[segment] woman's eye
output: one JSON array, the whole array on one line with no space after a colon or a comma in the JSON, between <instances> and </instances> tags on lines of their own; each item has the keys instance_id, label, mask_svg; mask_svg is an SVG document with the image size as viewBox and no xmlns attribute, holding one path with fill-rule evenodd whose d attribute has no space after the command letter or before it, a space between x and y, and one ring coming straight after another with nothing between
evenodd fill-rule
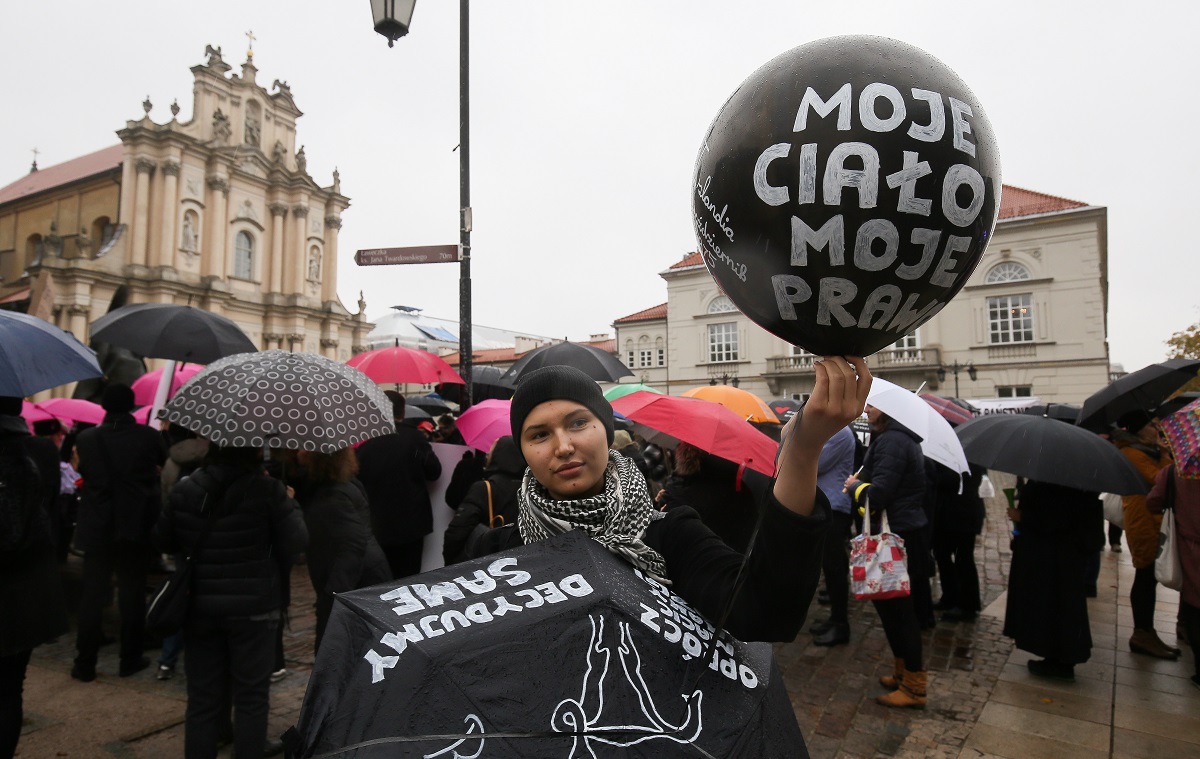
<instances>
[{"instance_id":1,"label":"woman's eye","mask_svg":"<svg viewBox=\"0 0 1200 759\"><path fill-rule=\"evenodd\" d=\"M576 419L571 422L571 429L581 429L585 428L590 424L590 420L581 418L580 419Z\"/></svg>"}]
</instances>

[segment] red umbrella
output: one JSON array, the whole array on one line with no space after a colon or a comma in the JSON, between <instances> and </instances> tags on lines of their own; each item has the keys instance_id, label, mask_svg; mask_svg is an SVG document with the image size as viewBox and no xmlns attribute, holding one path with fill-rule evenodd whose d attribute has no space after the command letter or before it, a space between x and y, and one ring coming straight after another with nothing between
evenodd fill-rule
<instances>
[{"instance_id":1,"label":"red umbrella","mask_svg":"<svg viewBox=\"0 0 1200 759\"><path fill-rule=\"evenodd\" d=\"M132 383L131 388L134 392L135 404L142 406L148 406L153 403L164 369L157 369L144 374ZM205 367L203 365L186 363L177 363L171 377L171 382L168 392L167 398L172 397L184 383Z\"/></svg>"},{"instance_id":2,"label":"red umbrella","mask_svg":"<svg viewBox=\"0 0 1200 759\"><path fill-rule=\"evenodd\" d=\"M357 355L345 362L350 366L358 369L378 384L391 384L412 383L416 384L437 383L465 384L463 380L448 363L439 357L426 351L399 346L371 350Z\"/></svg>"},{"instance_id":3,"label":"red umbrella","mask_svg":"<svg viewBox=\"0 0 1200 759\"><path fill-rule=\"evenodd\" d=\"M944 418L953 425L963 424L973 419L975 415L963 407L951 400L926 393L919 396Z\"/></svg>"},{"instance_id":4,"label":"red umbrella","mask_svg":"<svg viewBox=\"0 0 1200 759\"><path fill-rule=\"evenodd\" d=\"M493 443L502 436L511 434L510 416L511 400L486 399L468 408L455 422L467 445L482 451L489 451Z\"/></svg>"},{"instance_id":5,"label":"red umbrella","mask_svg":"<svg viewBox=\"0 0 1200 759\"><path fill-rule=\"evenodd\" d=\"M647 430L638 430L650 442L672 445L679 442L685 442L707 452L770 476L774 475L775 457L779 446L772 439L721 404L695 398L660 395L641 390L611 402L614 409Z\"/></svg>"}]
</instances>

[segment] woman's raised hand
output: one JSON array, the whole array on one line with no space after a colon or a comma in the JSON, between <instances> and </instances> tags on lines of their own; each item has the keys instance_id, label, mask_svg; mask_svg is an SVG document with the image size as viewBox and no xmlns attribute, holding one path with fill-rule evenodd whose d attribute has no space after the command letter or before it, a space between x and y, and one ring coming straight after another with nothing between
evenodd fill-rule
<instances>
[{"instance_id":1,"label":"woman's raised hand","mask_svg":"<svg viewBox=\"0 0 1200 759\"><path fill-rule=\"evenodd\" d=\"M828 357L814 363L816 378L815 388L800 414L795 415L783 431L782 440L787 441L794 435L790 445L808 452L819 451L836 432L858 418L863 412L873 379L864 359L859 357ZM788 430L794 424L796 429Z\"/></svg>"}]
</instances>

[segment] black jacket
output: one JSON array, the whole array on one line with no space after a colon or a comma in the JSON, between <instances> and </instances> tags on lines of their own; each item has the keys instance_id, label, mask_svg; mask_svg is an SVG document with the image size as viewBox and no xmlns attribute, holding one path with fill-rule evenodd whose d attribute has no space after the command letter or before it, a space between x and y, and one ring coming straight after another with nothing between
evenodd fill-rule
<instances>
[{"instance_id":1,"label":"black jacket","mask_svg":"<svg viewBox=\"0 0 1200 759\"><path fill-rule=\"evenodd\" d=\"M219 464L201 468L178 482L171 492L169 502L156 526L154 537L157 550L174 554L189 555L201 535L212 509L216 510L211 530L197 558L193 576L194 614L208 618L253 617L278 613L283 595L282 586L289 579L281 575L281 566L292 562L308 543L308 532L296 502L287 496L284 484L259 472L247 472Z\"/></svg>"},{"instance_id":2,"label":"black jacket","mask_svg":"<svg viewBox=\"0 0 1200 759\"><path fill-rule=\"evenodd\" d=\"M397 432L368 440L356 449L359 466L358 478L365 490L370 507L372 528L379 545L386 547L418 541L432 531L432 510L427 483L441 476L442 467L431 446L420 431L403 425L397 425Z\"/></svg>"},{"instance_id":3,"label":"black jacket","mask_svg":"<svg viewBox=\"0 0 1200 759\"><path fill-rule=\"evenodd\" d=\"M306 554L308 571L317 597L317 615L322 624L328 617L334 594L392 580L392 573L381 548L371 532L369 507L365 493L356 481L343 483L328 483L313 490L303 505L303 515L310 539Z\"/></svg>"},{"instance_id":4,"label":"black jacket","mask_svg":"<svg viewBox=\"0 0 1200 759\"><path fill-rule=\"evenodd\" d=\"M893 419L882 433L874 433L858 480L871 485L866 492L873 512L886 511L890 531L895 532L917 531L929 524L924 508L926 483L923 454L920 448L920 437Z\"/></svg>"},{"instance_id":5,"label":"black jacket","mask_svg":"<svg viewBox=\"0 0 1200 759\"><path fill-rule=\"evenodd\" d=\"M83 551L108 547L114 540L146 543L160 511L161 500L158 469L166 460L167 450L160 433L135 421L132 415L109 412L102 424L79 434L75 444L79 459L78 471L83 479L75 536L75 545Z\"/></svg>"},{"instance_id":6,"label":"black jacket","mask_svg":"<svg viewBox=\"0 0 1200 759\"><path fill-rule=\"evenodd\" d=\"M976 535L981 533L986 514L986 508L983 500L979 495L979 488L986 469L977 465L971 464L970 473L962 477L962 493L957 492L957 487L937 503L940 508L934 519L935 530L939 532L972 534ZM945 467L937 465L941 470L950 471Z\"/></svg>"},{"instance_id":7,"label":"black jacket","mask_svg":"<svg viewBox=\"0 0 1200 759\"><path fill-rule=\"evenodd\" d=\"M696 509L704 523L733 549L743 553L749 543L761 500L772 487L771 478L754 470L743 469L739 476L739 465L709 454L702 454L700 471L693 475L671 477L666 481L662 502L663 508L669 511L684 505Z\"/></svg>"},{"instance_id":8,"label":"black jacket","mask_svg":"<svg viewBox=\"0 0 1200 759\"><path fill-rule=\"evenodd\" d=\"M467 559L465 552L469 536L477 525L496 527L515 523L518 515L518 493L527 464L509 437L509 444L498 444L492 455L492 461L486 471L486 481L473 482L445 532L443 539L443 558L447 565ZM489 526L489 484L491 491L491 510L494 522Z\"/></svg>"},{"instance_id":9,"label":"black jacket","mask_svg":"<svg viewBox=\"0 0 1200 759\"><path fill-rule=\"evenodd\" d=\"M747 567L747 575L724 627L742 641L792 641L801 628L820 576L823 540L829 523L830 508L826 497L818 490L812 516L804 517L791 512L770 495L760 532ZM720 620L743 558L703 523L695 509L680 506L651 521L643 536L644 542L663 556L673 591L716 625ZM491 531L480 543L480 555L523 545L518 527L508 526Z\"/></svg>"}]
</instances>

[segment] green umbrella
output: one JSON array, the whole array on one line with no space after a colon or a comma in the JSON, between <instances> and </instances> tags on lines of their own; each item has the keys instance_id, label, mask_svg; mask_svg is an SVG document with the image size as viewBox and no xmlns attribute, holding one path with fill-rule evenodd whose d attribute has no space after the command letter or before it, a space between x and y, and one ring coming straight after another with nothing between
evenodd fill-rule
<instances>
[{"instance_id":1,"label":"green umbrella","mask_svg":"<svg viewBox=\"0 0 1200 759\"><path fill-rule=\"evenodd\" d=\"M638 391L646 391L658 394L663 394L661 391L646 385L637 383L631 384L618 384L604 391L603 396L610 402L617 399Z\"/></svg>"}]
</instances>

